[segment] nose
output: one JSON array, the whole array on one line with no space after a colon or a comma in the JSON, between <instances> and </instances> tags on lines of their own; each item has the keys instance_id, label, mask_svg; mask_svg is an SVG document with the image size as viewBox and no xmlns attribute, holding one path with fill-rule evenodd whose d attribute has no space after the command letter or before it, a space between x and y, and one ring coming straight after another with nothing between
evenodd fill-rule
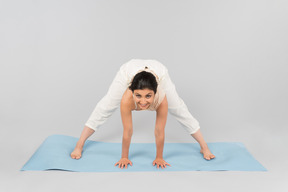
<instances>
[{"instance_id":1,"label":"nose","mask_svg":"<svg viewBox=\"0 0 288 192\"><path fill-rule=\"evenodd\" d=\"M148 103L145 101L147 100L142 98L140 101L141 105L142 104Z\"/></svg>"}]
</instances>

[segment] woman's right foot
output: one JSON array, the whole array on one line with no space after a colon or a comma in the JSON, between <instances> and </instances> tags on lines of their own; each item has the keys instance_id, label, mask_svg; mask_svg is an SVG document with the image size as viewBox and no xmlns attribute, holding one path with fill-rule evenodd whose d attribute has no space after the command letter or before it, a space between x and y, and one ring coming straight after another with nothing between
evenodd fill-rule
<instances>
[{"instance_id":1,"label":"woman's right foot","mask_svg":"<svg viewBox=\"0 0 288 192\"><path fill-rule=\"evenodd\" d=\"M81 157L82 152L82 148L81 147L77 147L77 145L74 150L71 154L71 158L74 159L80 159Z\"/></svg>"}]
</instances>

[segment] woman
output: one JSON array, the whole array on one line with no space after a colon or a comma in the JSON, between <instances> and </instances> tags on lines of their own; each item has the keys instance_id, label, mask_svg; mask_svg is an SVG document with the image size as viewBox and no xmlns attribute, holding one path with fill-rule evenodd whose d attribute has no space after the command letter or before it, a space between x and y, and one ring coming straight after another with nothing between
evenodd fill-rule
<instances>
[{"instance_id":1,"label":"woman","mask_svg":"<svg viewBox=\"0 0 288 192\"><path fill-rule=\"evenodd\" d=\"M128 157L130 143L133 131L132 118L132 111L148 110L155 111L157 112L155 130L156 150L156 157L153 162L153 166L157 164L157 168L166 168L166 164L170 166L163 158L164 134L168 111L174 116L177 120L200 145L201 149L200 151L205 159L209 160L215 158L215 157L210 151L199 129L200 129L199 122L192 116L183 100L179 97L174 84L170 79L167 68L162 64L155 60L132 59L121 66L108 90L107 94L98 102L94 110L87 121L74 150L71 154L72 159L77 159L81 158L82 150L86 140L105 122L120 105L120 109L123 126L122 149L122 157L116 164L119 168L128 167L129 163L132 167L132 163Z\"/></svg>"}]
</instances>

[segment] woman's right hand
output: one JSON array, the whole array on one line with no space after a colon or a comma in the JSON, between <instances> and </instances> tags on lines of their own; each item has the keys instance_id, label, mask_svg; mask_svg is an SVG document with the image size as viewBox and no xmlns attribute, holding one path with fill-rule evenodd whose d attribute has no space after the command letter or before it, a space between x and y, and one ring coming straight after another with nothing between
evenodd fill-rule
<instances>
[{"instance_id":1,"label":"woman's right hand","mask_svg":"<svg viewBox=\"0 0 288 192\"><path fill-rule=\"evenodd\" d=\"M115 167L118 163L120 165L118 167L122 169L123 169L124 166L127 170L128 165L129 163L132 167L132 162L127 158L121 158L115 165Z\"/></svg>"}]
</instances>

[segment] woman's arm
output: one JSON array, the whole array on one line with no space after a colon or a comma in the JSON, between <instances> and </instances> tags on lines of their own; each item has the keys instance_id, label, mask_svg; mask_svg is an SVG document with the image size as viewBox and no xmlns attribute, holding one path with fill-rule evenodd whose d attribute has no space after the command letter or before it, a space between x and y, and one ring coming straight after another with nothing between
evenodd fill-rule
<instances>
[{"instance_id":1,"label":"woman's arm","mask_svg":"<svg viewBox=\"0 0 288 192\"><path fill-rule=\"evenodd\" d=\"M166 163L163 158L163 152L165 136L165 128L167 119L168 109L168 104L166 96L165 96L162 102L157 109L157 112L155 130L156 149L156 158L153 162L153 165L157 164L157 168L159 168L160 165L163 169L165 167L166 169L166 165L171 165L167 163Z\"/></svg>"},{"instance_id":2,"label":"woman's arm","mask_svg":"<svg viewBox=\"0 0 288 192\"><path fill-rule=\"evenodd\" d=\"M157 112L156 119L155 131L156 147L157 149L156 154L156 158L163 158L163 152L165 136L165 128L167 119L168 109L168 105L167 101L166 96L165 96L162 102L157 109L156 114Z\"/></svg>"},{"instance_id":3,"label":"woman's arm","mask_svg":"<svg viewBox=\"0 0 288 192\"><path fill-rule=\"evenodd\" d=\"M133 133L132 114L130 107L129 107L130 105L128 101L122 100L120 106L121 115L123 127L122 147L122 154L121 158L115 165L119 164L119 168L122 168L126 166L127 169L128 165L129 163L132 167L132 163L129 159L129 150L131 139Z\"/></svg>"},{"instance_id":4,"label":"woman's arm","mask_svg":"<svg viewBox=\"0 0 288 192\"><path fill-rule=\"evenodd\" d=\"M131 139L133 132L132 117L132 113L130 109L129 108L126 103L121 102L121 115L123 127L122 147L122 158L128 158L129 152L129 148L131 140Z\"/></svg>"}]
</instances>

